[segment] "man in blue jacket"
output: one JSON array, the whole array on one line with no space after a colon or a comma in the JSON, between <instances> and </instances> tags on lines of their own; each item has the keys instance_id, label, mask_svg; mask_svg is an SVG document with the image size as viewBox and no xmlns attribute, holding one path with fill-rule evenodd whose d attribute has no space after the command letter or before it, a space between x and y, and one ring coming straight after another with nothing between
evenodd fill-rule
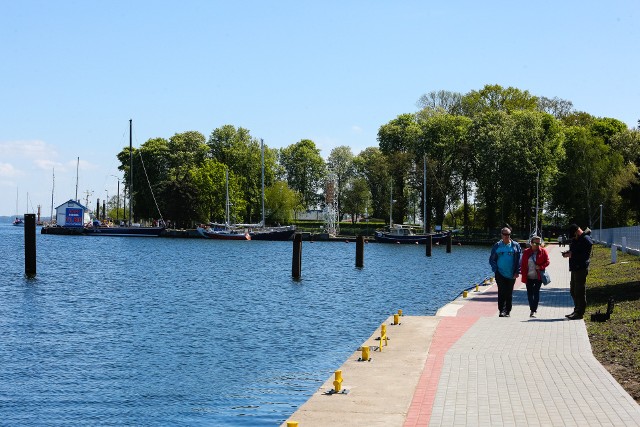
<instances>
[{"instance_id":1,"label":"man in blue jacket","mask_svg":"<svg viewBox=\"0 0 640 427\"><path fill-rule=\"evenodd\" d=\"M569 258L569 269L571 274L570 285L570 293L574 302L574 310L571 314L564 316L571 320L578 320L583 318L586 308L586 281L593 242L588 233L584 231L576 224L571 224L568 230L568 234L570 241L569 251L563 252L563 257Z\"/></svg>"},{"instance_id":2,"label":"man in blue jacket","mask_svg":"<svg viewBox=\"0 0 640 427\"><path fill-rule=\"evenodd\" d=\"M511 230L508 226L501 229L501 240L494 244L491 251L489 262L495 275L495 279L498 287L498 301L499 317L510 317L510 312L512 308L512 300L513 288L516 280L520 274L520 266L522 254L522 250L520 244L511 240Z\"/></svg>"}]
</instances>

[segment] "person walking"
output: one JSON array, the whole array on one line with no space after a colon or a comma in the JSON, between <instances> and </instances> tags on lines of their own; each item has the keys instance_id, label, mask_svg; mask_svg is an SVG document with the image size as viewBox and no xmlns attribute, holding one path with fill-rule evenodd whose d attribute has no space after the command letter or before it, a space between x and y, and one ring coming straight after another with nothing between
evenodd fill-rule
<instances>
[{"instance_id":1,"label":"person walking","mask_svg":"<svg viewBox=\"0 0 640 427\"><path fill-rule=\"evenodd\" d=\"M586 307L586 280L588 273L593 242L588 233L584 231L576 224L571 224L568 230L568 238L570 239L569 250L562 253L563 257L569 258L570 282L570 293L574 303L574 312L564 316L571 320L575 320L582 319L585 313Z\"/></svg>"},{"instance_id":2,"label":"person walking","mask_svg":"<svg viewBox=\"0 0 640 427\"><path fill-rule=\"evenodd\" d=\"M498 288L498 301L499 317L510 317L510 312L512 308L512 297L515 281L520 274L522 250L519 243L511 240L511 230L508 226L501 229L501 240L495 243L492 248L489 260Z\"/></svg>"},{"instance_id":3,"label":"person walking","mask_svg":"<svg viewBox=\"0 0 640 427\"><path fill-rule=\"evenodd\" d=\"M530 317L534 318L538 308L540 291L542 280L541 274L550 263L548 253L545 248L541 246L541 237L534 235L530 240L530 247L523 252L521 264L521 281L526 284L527 293L530 310Z\"/></svg>"}]
</instances>

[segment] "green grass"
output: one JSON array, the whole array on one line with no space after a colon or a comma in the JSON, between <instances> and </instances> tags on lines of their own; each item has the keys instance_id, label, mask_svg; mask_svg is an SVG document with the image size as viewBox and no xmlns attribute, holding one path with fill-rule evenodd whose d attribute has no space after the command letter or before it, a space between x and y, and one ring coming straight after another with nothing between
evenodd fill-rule
<instances>
[{"instance_id":1,"label":"green grass","mask_svg":"<svg viewBox=\"0 0 640 427\"><path fill-rule=\"evenodd\" d=\"M589 274L587 280L587 315L585 321L594 355L635 400L640 404L640 257L618 253L618 262L611 265L611 249L594 245ZM589 315L599 310L605 313L610 296L615 299L615 307L610 319L605 322L592 322Z\"/></svg>"}]
</instances>

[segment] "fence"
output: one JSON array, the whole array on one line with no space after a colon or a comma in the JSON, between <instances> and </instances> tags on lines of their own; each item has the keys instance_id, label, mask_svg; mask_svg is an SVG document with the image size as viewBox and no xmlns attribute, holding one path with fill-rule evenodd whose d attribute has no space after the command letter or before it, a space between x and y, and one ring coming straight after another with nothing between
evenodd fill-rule
<instances>
[{"instance_id":1,"label":"fence","mask_svg":"<svg viewBox=\"0 0 640 427\"><path fill-rule=\"evenodd\" d=\"M623 227L603 229L595 229L591 231L591 236L594 242L600 243L609 246L615 245L621 248L623 252L636 254L640 254L640 226L633 226L631 227Z\"/></svg>"}]
</instances>

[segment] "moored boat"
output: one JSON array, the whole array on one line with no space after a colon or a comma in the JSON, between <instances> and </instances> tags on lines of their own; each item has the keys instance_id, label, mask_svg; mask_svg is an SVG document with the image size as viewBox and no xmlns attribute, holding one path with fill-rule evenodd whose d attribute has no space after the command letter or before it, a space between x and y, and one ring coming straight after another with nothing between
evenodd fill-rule
<instances>
[{"instance_id":1,"label":"moored boat","mask_svg":"<svg viewBox=\"0 0 640 427\"><path fill-rule=\"evenodd\" d=\"M266 227L260 227L252 229L248 232L252 240L260 240L281 241L285 241L292 240L294 234L296 230L294 225L290 226Z\"/></svg>"},{"instance_id":2,"label":"moored boat","mask_svg":"<svg viewBox=\"0 0 640 427\"><path fill-rule=\"evenodd\" d=\"M11 223L15 226L24 226L24 222L22 218L16 217L14 221Z\"/></svg>"},{"instance_id":3,"label":"moored boat","mask_svg":"<svg viewBox=\"0 0 640 427\"><path fill-rule=\"evenodd\" d=\"M400 224L394 224L389 231L375 231L375 240L380 243L392 243L415 244L426 244L428 238L431 237L433 243L438 243L446 237L446 233L420 234L416 234L412 226Z\"/></svg>"},{"instance_id":4,"label":"moored boat","mask_svg":"<svg viewBox=\"0 0 640 427\"><path fill-rule=\"evenodd\" d=\"M119 226L103 225L98 221L94 221L93 226L84 227L83 234L91 236L111 236L134 237L159 237L165 228L166 227L146 227L133 225L131 226Z\"/></svg>"},{"instance_id":5,"label":"moored boat","mask_svg":"<svg viewBox=\"0 0 640 427\"><path fill-rule=\"evenodd\" d=\"M251 236L245 229L241 229L230 227L225 225L217 224L210 224L213 226L201 227L203 226L197 227L197 232L204 237L208 239L227 240L251 240Z\"/></svg>"}]
</instances>

